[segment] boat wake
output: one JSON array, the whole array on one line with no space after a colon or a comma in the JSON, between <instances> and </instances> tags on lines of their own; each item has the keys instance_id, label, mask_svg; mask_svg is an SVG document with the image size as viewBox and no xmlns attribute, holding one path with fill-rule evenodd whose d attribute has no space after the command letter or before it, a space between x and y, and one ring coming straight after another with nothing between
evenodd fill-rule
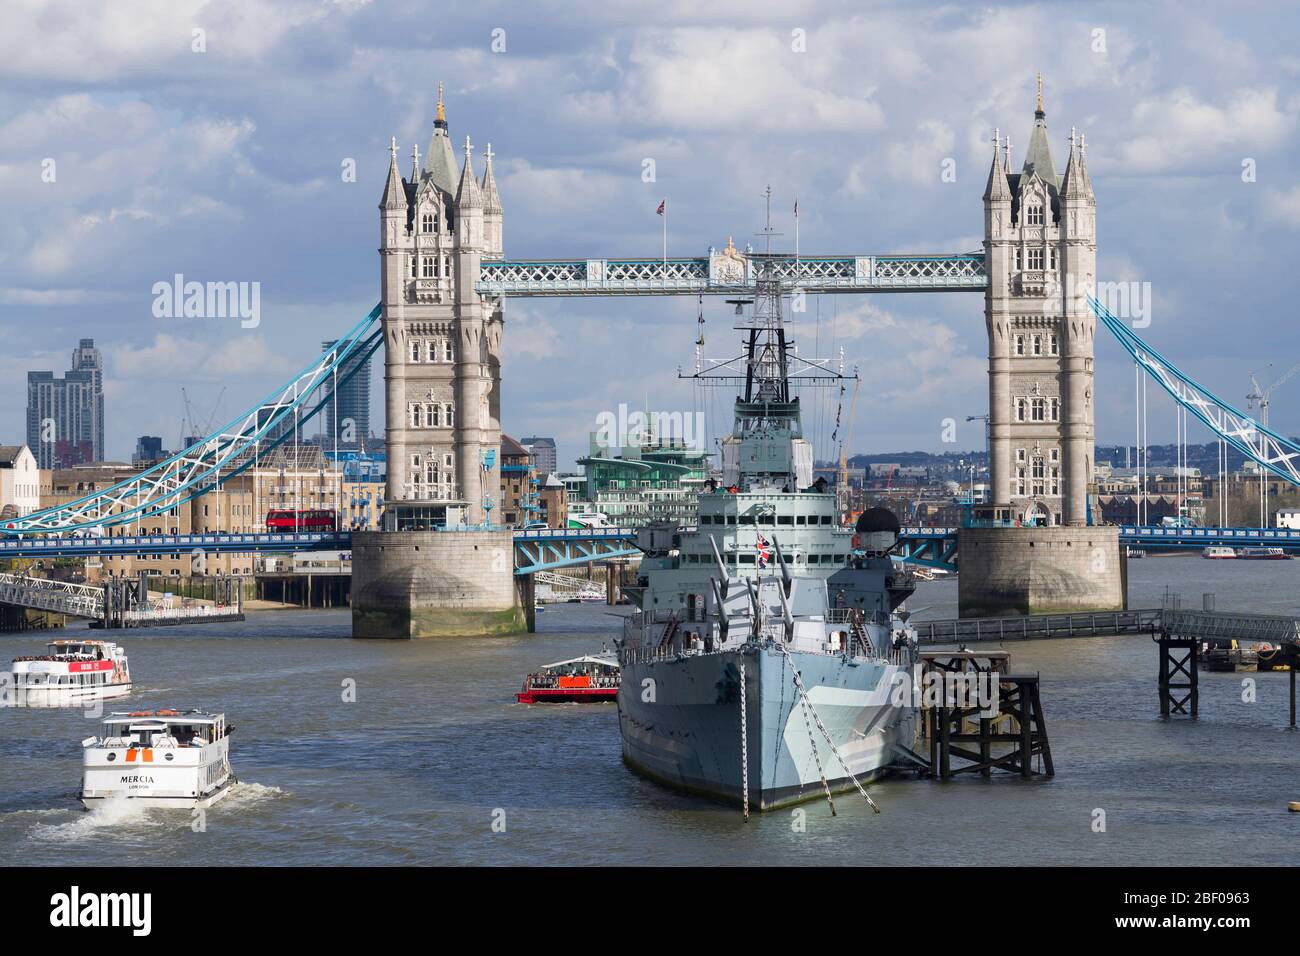
<instances>
[{"instance_id":1,"label":"boat wake","mask_svg":"<svg viewBox=\"0 0 1300 956\"><path fill-rule=\"evenodd\" d=\"M88 837L101 835L106 831L121 831L142 827L165 826L166 818L161 814L150 813L150 808L128 798L106 800L87 812L79 809L49 811L61 815L69 813L76 814L72 819L57 823L38 822L31 830L31 838L59 842L69 842Z\"/></svg>"},{"instance_id":2,"label":"boat wake","mask_svg":"<svg viewBox=\"0 0 1300 956\"><path fill-rule=\"evenodd\" d=\"M229 794L214 806L213 811L218 812L225 810L245 810L257 808L266 803L288 796L288 792L278 787L240 781L233 784Z\"/></svg>"}]
</instances>

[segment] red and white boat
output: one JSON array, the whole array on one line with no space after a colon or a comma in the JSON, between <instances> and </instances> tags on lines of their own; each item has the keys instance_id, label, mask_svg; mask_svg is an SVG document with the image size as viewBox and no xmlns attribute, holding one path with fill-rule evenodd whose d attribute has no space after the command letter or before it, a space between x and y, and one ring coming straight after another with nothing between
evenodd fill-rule
<instances>
[{"instance_id":1,"label":"red and white boat","mask_svg":"<svg viewBox=\"0 0 1300 956\"><path fill-rule=\"evenodd\" d=\"M1263 546L1265 547L1244 547L1238 553L1238 558L1248 560L1286 560L1291 557L1280 547Z\"/></svg>"},{"instance_id":2,"label":"red and white boat","mask_svg":"<svg viewBox=\"0 0 1300 956\"><path fill-rule=\"evenodd\" d=\"M620 683L620 668L616 659L609 655L588 655L546 665L526 678L521 692L515 696L520 703L578 703L615 701Z\"/></svg>"},{"instance_id":3,"label":"red and white boat","mask_svg":"<svg viewBox=\"0 0 1300 956\"><path fill-rule=\"evenodd\" d=\"M48 654L15 658L10 673L0 676L0 704L33 707L59 707L78 706L98 700L109 700L125 697L132 689L127 656L123 648L115 643L101 640L65 640L48 642Z\"/></svg>"}]
</instances>

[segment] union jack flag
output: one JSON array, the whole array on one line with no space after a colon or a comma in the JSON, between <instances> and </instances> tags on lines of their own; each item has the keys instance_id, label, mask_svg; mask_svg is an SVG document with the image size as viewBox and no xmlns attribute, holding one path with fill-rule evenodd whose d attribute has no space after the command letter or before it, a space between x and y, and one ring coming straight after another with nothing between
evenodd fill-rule
<instances>
[{"instance_id":1,"label":"union jack flag","mask_svg":"<svg viewBox=\"0 0 1300 956\"><path fill-rule=\"evenodd\" d=\"M761 534L758 534L756 544L756 560L757 568L761 570L766 568L769 563L771 551L771 546Z\"/></svg>"}]
</instances>

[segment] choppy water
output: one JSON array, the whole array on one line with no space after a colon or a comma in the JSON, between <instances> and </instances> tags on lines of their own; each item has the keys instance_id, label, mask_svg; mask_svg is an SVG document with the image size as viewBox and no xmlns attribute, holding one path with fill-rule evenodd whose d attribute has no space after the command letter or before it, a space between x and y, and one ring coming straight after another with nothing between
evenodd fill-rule
<instances>
[{"instance_id":1,"label":"choppy water","mask_svg":"<svg viewBox=\"0 0 1300 956\"><path fill-rule=\"evenodd\" d=\"M742 821L738 811L667 791L634 775L621 764L614 705L519 706L512 701L524 674L540 664L599 648L618 625L602 606L558 605L539 615L539 633L526 638L402 643L352 641L347 611L278 611L254 615L245 623L125 633L138 690L129 706L219 707L235 726L231 761L242 782L233 794L208 812L206 832L194 833L187 812L109 806L88 814L76 803L81 739L99 731L79 710L0 710L0 863L156 864L574 864L843 863L934 864L1027 863L1292 865L1300 861L1300 814L1287 814L1286 801L1300 798L1300 734L1287 731L1287 674L1202 674L1201 719L1160 721L1155 685L1156 649L1147 637L1120 637L1009 645L1015 672L1039 671L1057 776L1050 780L890 781L871 788L884 812L874 816L857 797L839 796L834 819L823 802L806 804L806 832L795 831L789 810ZM1167 584L1199 608L1201 591L1216 591L1218 608L1300 613L1300 562L1209 562L1192 556L1131 562L1132 605L1158 605ZM929 617L955 614L956 582L934 582L911 601ZM43 638L0 634L0 661L31 651ZM1242 703L1242 680L1257 681L1258 702ZM356 680L356 703L341 701L346 679ZM1106 812L1106 833L1091 829L1096 808ZM504 812L505 832L491 827Z\"/></svg>"}]
</instances>

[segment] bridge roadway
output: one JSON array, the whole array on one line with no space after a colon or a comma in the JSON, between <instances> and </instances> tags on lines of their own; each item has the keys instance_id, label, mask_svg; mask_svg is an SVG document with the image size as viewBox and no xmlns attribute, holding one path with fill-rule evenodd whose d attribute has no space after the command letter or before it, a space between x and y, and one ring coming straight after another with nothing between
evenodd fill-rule
<instances>
[{"instance_id":1,"label":"bridge roadway","mask_svg":"<svg viewBox=\"0 0 1300 956\"><path fill-rule=\"evenodd\" d=\"M297 532L293 533L220 533L78 537L38 536L0 538L0 559L167 553L278 553L301 551L350 550L351 532ZM633 543L637 532L630 528L538 529L515 532L516 575L599 561L639 555ZM1214 545L1283 547L1289 551L1300 551L1300 529L1137 526L1120 526L1120 541L1126 544L1191 549ZM898 556L906 562L955 571L958 527L912 527L901 528Z\"/></svg>"},{"instance_id":2,"label":"bridge roadway","mask_svg":"<svg viewBox=\"0 0 1300 956\"><path fill-rule=\"evenodd\" d=\"M352 542L351 532L315 532L282 533L222 533L135 535L128 534L90 537L37 536L0 538L0 559L118 555L173 554L268 553L350 550ZM630 528L536 529L514 533L515 575L523 575L596 561L630 557L641 553L632 545L637 532Z\"/></svg>"},{"instance_id":3,"label":"bridge roadway","mask_svg":"<svg viewBox=\"0 0 1300 956\"><path fill-rule=\"evenodd\" d=\"M1200 549L1216 545L1238 547L1281 547L1289 552L1300 551L1300 529L1274 528L1169 527L1143 525L1122 525L1119 530L1119 539L1124 545L1189 549ZM951 571L957 570L958 527L905 527L900 530L898 556L905 562Z\"/></svg>"}]
</instances>

